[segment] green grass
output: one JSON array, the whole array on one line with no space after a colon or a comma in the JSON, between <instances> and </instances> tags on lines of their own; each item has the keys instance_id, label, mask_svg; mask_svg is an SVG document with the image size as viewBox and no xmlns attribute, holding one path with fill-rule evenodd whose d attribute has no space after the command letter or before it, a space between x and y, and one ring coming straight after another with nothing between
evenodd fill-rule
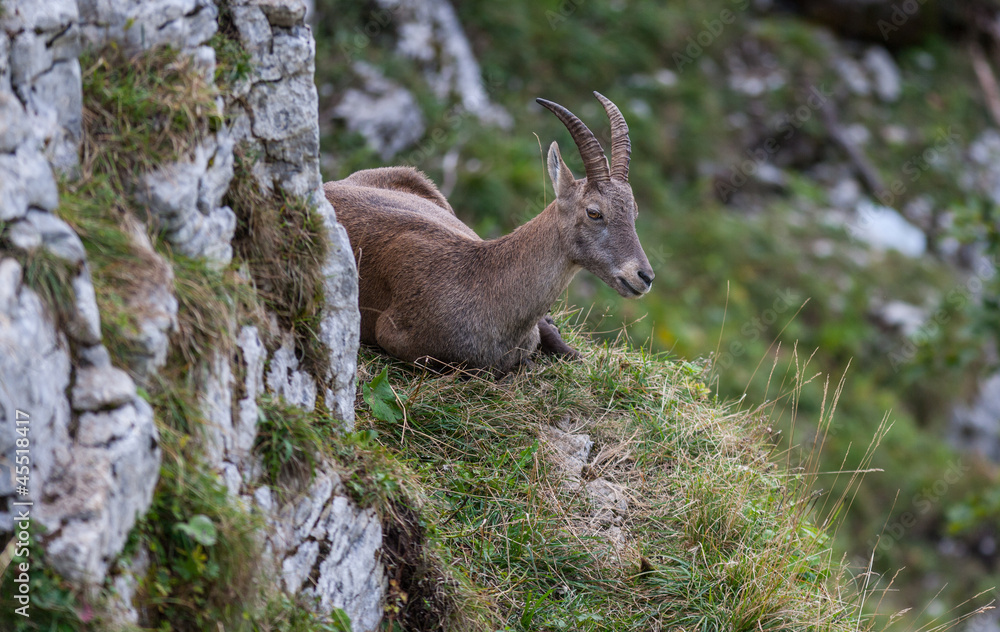
<instances>
[{"instance_id":1,"label":"green grass","mask_svg":"<svg viewBox=\"0 0 1000 632\"><path fill-rule=\"evenodd\" d=\"M389 422L360 407L357 426L374 431L385 450L410 467L427 497L422 516L449 561L489 607L468 626L491 630L498 623L510 630L859 630L859 593L830 540L826 520L837 513L844 498L824 500L825 512L816 511L816 474L808 469L789 469L783 458L776 458L766 411L741 411L716 401L705 385L702 366L611 344L592 344L573 331L569 337L587 356L579 363L544 361L534 370L500 381L417 374L414 369L363 350L359 373L364 383L388 366L389 382L404 405L405 420ZM567 416L596 442L583 479L602 477L623 489L629 507L615 525L597 523L586 495L565 486L543 430ZM615 546L612 525L623 529L625 542ZM401 620L406 622L410 606L401 605ZM815 465L816 454L805 454L805 463ZM403 625L401 630L440 629ZM872 625L863 617L860 630Z\"/></svg>"},{"instance_id":2,"label":"green grass","mask_svg":"<svg viewBox=\"0 0 1000 632\"><path fill-rule=\"evenodd\" d=\"M105 174L116 179L115 187L126 191L132 176L183 156L205 135L220 128L222 121L215 102L217 89L202 76L190 59L169 46L156 48L129 56L113 45L98 51L88 51L81 56L83 79L85 133L81 162L84 176L94 172Z\"/></svg>"}]
</instances>

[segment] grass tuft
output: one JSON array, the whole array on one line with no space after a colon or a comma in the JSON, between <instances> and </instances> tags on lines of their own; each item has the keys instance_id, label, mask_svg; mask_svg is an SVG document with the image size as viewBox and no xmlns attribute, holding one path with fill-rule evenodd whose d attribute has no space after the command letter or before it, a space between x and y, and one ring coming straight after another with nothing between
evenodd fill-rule
<instances>
[{"instance_id":1,"label":"grass tuft","mask_svg":"<svg viewBox=\"0 0 1000 632\"><path fill-rule=\"evenodd\" d=\"M238 220L233 246L239 257L247 263L257 291L267 308L275 314L282 327L292 332L305 370L321 378L329 372L329 358L319 340L320 315L323 304L323 267L329 248L326 230L323 220L308 201L276 191L264 192L250 168L255 157L248 154L244 146L235 150L234 178L224 202L236 212Z\"/></svg>"},{"instance_id":2,"label":"grass tuft","mask_svg":"<svg viewBox=\"0 0 1000 632\"><path fill-rule=\"evenodd\" d=\"M9 241L8 234L9 224L0 220L0 251L12 254L22 266L23 282L37 293L43 303L49 310L57 329L64 330L67 324L73 319L75 311L75 294L72 287L72 280L79 272L78 267L52 254L43 247L39 247L30 252L25 252L12 246Z\"/></svg>"},{"instance_id":3,"label":"grass tuft","mask_svg":"<svg viewBox=\"0 0 1000 632\"><path fill-rule=\"evenodd\" d=\"M184 156L202 137L219 129L223 123L216 104L217 88L195 68L192 60L175 49L165 46L131 55L112 45L98 52L88 52L82 55L85 135L82 150L82 170L85 178L93 173L105 174L112 178L116 189L126 192L133 176Z\"/></svg>"},{"instance_id":4,"label":"grass tuft","mask_svg":"<svg viewBox=\"0 0 1000 632\"><path fill-rule=\"evenodd\" d=\"M239 33L232 16L232 10L227 3L219 3L218 31L207 43L215 49L216 57L215 82L222 93L229 93L234 86L249 77L253 69L251 55L245 50L239 37Z\"/></svg>"}]
</instances>

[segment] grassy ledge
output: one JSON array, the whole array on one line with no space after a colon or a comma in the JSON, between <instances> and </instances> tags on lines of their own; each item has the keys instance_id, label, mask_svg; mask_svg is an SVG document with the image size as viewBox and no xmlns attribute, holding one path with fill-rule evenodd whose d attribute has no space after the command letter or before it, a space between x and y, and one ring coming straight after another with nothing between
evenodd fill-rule
<instances>
[{"instance_id":1,"label":"grassy ledge","mask_svg":"<svg viewBox=\"0 0 1000 632\"><path fill-rule=\"evenodd\" d=\"M479 606L435 622L432 610L448 600L422 601L400 591L394 629L561 630L841 631L871 628L875 624L860 617L860 595L847 568L830 546L808 471L777 464L766 413L741 411L716 401L705 387L702 366L615 345L594 345L572 331L568 337L586 356L580 363L542 360L536 369L499 381L425 374L364 349L360 359L360 381L370 382L385 369L391 391L366 387L358 413L358 431L372 433L383 450L411 471L409 482L426 499L419 516L438 557L455 571L453 594ZM558 423L595 441L582 475L583 482L603 479L626 500L601 520L578 485L568 484L546 430Z\"/></svg>"}]
</instances>

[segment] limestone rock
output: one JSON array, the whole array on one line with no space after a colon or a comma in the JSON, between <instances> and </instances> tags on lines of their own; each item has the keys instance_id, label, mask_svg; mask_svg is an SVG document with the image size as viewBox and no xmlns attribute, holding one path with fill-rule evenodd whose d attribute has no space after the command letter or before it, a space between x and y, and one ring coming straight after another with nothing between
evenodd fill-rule
<instances>
[{"instance_id":1,"label":"limestone rock","mask_svg":"<svg viewBox=\"0 0 1000 632\"><path fill-rule=\"evenodd\" d=\"M224 460L233 449L232 387L233 378L228 359L220 353L215 352L211 363L201 381L201 409L205 423L203 427L205 457L208 464L215 468L221 468Z\"/></svg>"},{"instance_id":2,"label":"limestone rock","mask_svg":"<svg viewBox=\"0 0 1000 632\"><path fill-rule=\"evenodd\" d=\"M423 116L414 96L402 86L388 79L376 68L364 62L355 62L352 69L362 80L362 88L351 88L346 91L334 111L335 115L344 120L348 130L362 135L368 144L386 160L416 143L423 135L426 127Z\"/></svg>"},{"instance_id":3,"label":"limestone rock","mask_svg":"<svg viewBox=\"0 0 1000 632\"><path fill-rule=\"evenodd\" d=\"M894 102L898 100L902 92L902 81L899 69L891 55L884 47L875 46L868 49L864 56L863 62L871 75L875 93L883 102Z\"/></svg>"},{"instance_id":4,"label":"limestone rock","mask_svg":"<svg viewBox=\"0 0 1000 632\"><path fill-rule=\"evenodd\" d=\"M456 96L464 109L484 122L508 129L513 124L510 115L502 108L491 101L478 63L454 9L448 0L377 0L377 4L384 10L391 11L399 38L396 51L401 55L419 62L423 68L425 79L440 100L451 95Z\"/></svg>"},{"instance_id":5,"label":"limestone rock","mask_svg":"<svg viewBox=\"0 0 1000 632\"><path fill-rule=\"evenodd\" d=\"M294 344L291 335L286 334L279 349L274 353L270 360L270 367L266 377L267 388L273 395L283 397L287 403L308 410L314 409L317 391L316 383L313 377L302 371L298 371L298 360L295 354Z\"/></svg>"},{"instance_id":6,"label":"limestone rock","mask_svg":"<svg viewBox=\"0 0 1000 632\"><path fill-rule=\"evenodd\" d=\"M0 154L0 220L7 221L25 216L30 206L52 211L58 203L58 192L52 169L41 153L29 147L29 143L22 143L14 154Z\"/></svg>"},{"instance_id":7,"label":"limestone rock","mask_svg":"<svg viewBox=\"0 0 1000 632\"><path fill-rule=\"evenodd\" d=\"M34 210L29 210L26 215L26 220L38 233L41 238L43 246L52 254L73 264L83 264L86 258L86 252L80 239L68 224L51 213Z\"/></svg>"},{"instance_id":8,"label":"limestone rock","mask_svg":"<svg viewBox=\"0 0 1000 632\"><path fill-rule=\"evenodd\" d=\"M240 351L245 373L244 391L245 395L238 403L237 417L234 422L236 430L236 443L237 449L244 453L250 453L256 434L256 428L258 421L258 412L257 399L264 389L264 369L267 352L259 336L256 328L251 326L245 326L241 329L237 342Z\"/></svg>"},{"instance_id":9,"label":"limestone rock","mask_svg":"<svg viewBox=\"0 0 1000 632\"><path fill-rule=\"evenodd\" d=\"M85 265L83 271L72 280L71 284L74 295L74 308L73 317L67 325L68 333L76 341L86 345L95 345L101 342L101 325L99 309L97 304L95 291L91 278L89 268Z\"/></svg>"},{"instance_id":10,"label":"limestone rock","mask_svg":"<svg viewBox=\"0 0 1000 632\"><path fill-rule=\"evenodd\" d=\"M330 374L326 376L325 403L334 415L345 422L345 429L350 432L354 426L355 381L357 368L357 353L359 345L360 315L358 308L358 293L357 276L353 254L345 229L336 222L331 205L322 197L317 209L326 224L330 241L330 250L323 269L325 303L320 324L320 340L330 355Z\"/></svg>"},{"instance_id":11,"label":"limestone rock","mask_svg":"<svg viewBox=\"0 0 1000 632\"><path fill-rule=\"evenodd\" d=\"M60 30L78 19L78 12L76 0L48 0L41 2L34 0L5 0L3 16L0 20L0 27L9 32L14 32L30 30L40 32Z\"/></svg>"},{"instance_id":12,"label":"limestone rock","mask_svg":"<svg viewBox=\"0 0 1000 632\"><path fill-rule=\"evenodd\" d=\"M72 391L73 410L84 411L93 411L118 407L136 398L136 388L134 383L127 373L119 369L112 367L99 368L95 367L87 367L78 369Z\"/></svg>"},{"instance_id":13,"label":"limestone rock","mask_svg":"<svg viewBox=\"0 0 1000 632\"><path fill-rule=\"evenodd\" d=\"M34 502L33 518L52 535L43 540L53 569L72 581L100 584L110 561L119 553L137 515L148 508L159 470L160 456L151 408L135 394L134 387L127 375L110 368L78 367L73 398L89 383L95 387L79 397L91 409L122 403L111 410L83 413L81 423L71 434L72 411L66 394L71 378L70 350L63 335L56 331L37 294L21 284L21 267L15 260L0 259L0 347L6 351L0 355L0 454L7 455L12 448L14 417L30 418L32 473L28 498ZM0 529L11 530L11 513L0 513ZM11 490L0 490L9 498ZM101 376L110 377L110 386Z\"/></svg>"},{"instance_id":14,"label":"limestone rock","mask_svg":"<svg viewBox=\"0 0 1000 632\"><path fill-rule=\"evenodd\" d=\"M97 45L112 41L132 51L152 48L164 44L169 44L181 49L192 49L206 42L217 30L217 8L211 0L80 0L81 32L85 41Z\"/></svg>"},{"instance_id":15,"label":"limestone rock","mask_svg":"<svg viewBox=\"0 0 1000 632\"><path fill-rule=\"evenodd\" d=\"M269 23L274 26L285 27L290 27L302 24L305 17L307 8L304 0L258 0L257 4L263 11L266 16Z\"/></svg>"},{"instance_id":16,"label":"limestone rock","mask_svg":"<svg viewBox=\"0 0 1000 632\"><path fill-rule=\"evenodd\" d=\"M13 153L17 147L28 139L31 133L24 110L21 104L12 93L3 91L2 85L0 85L0 153ZM0 36L0 68L4 67L4 61L2 47L5 39Z\"/></svg>"},{"instance_id":17,"label":"limestone rock","mask_svg":"<svg viewBox=\"0 0 1000 632\"><path fill-rule=\"evenodd\" d=\"M256 505L269 514L276 529L271 545L279 559L283 584L288 592L298 592L316 600L316 609L323 614L335 608L343 608L352 621L352 629L358 632L373 632L381 621L383 604L387 583L379 554L382 538L381 524L374 509L361 509L346 497L342 484L335 473L321 469L305 494L275 511L271 494L258 492L255 496Z\"/></svg>"}]
</instances>

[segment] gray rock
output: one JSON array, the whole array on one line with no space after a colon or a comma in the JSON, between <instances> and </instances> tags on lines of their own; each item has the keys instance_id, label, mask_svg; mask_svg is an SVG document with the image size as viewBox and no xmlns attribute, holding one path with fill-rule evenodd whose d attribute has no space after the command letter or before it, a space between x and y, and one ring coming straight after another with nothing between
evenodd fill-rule
<instances>
[{"instance_id":1,"label":"gray rock","mask_svg":"<svg viewBox=\"0 0 1000 632\"><path fill-rule=\"evenodd\" d=\"M91 279L89 267L85 266L80 274L75 277L71 283L75 300L73 317L67 325L67 332L75 341L85 345L95 345L101 342L101 325L99 309L97 304L95 291Z\"/></svg>"},{"instance_id":2,"label":"gray rock","mask_svg":"<svg viewBox=\"0 0 1000 632\"><path fill-rule=\"evenodd\" d=\"M319 562L319 573L314 585L302 591L305 596L317 598L320 612L327 613L334 608L341 608L349 617L355 632L368 632L377 630L383 614L383 603L387 582L384 569L379 557L382 540L382 532L380 520L374 508L360 509L345 496L335 496L327 506L311 536L315 540L324 541L330 550Z\"/></svg>"},{"instance_id":3,"label":"gray rock","mask_svg":"<svg viewBox=\"0 0 1000 632\"><path fill-rule=\"evenodd\" d=\"M77 370L75 382L72 389L72 399L74 411L93 411L121 406L136 398L136 388L134 383L127 373L114 367L84 367Z\"/></svg>"},{"instance_id":4,"label":"gray rock","mask_svg":"<svg viewBox=\"0 0 1000 632\"><path fill-rule=\"evenodd\" d=\"M440 100L454 94L465 110L477 116L481 121L509 130L513 120L505 110L491 101L478 63L454 9L448 0L377 0L377 4L385 10L392 11L395 29L398 34L397 52L401 55L419 62L423 68L426 80Z\"/></svg>"},{"instance_id":5,"label":"gray rock","mask_svg":"<svg viewBox=\"0 0 1000 632\"><path fill-rule=\"evenodd\" d=\"M45 143L45 152L55 167L64 170L76 165L78 144L82 135L82 103L81 72L79 63L75 58L57 62L48 70L35 79L30 84L19 87L18 92L26 104L26 108Z\"/></svg>"},{"instance_id":6,"label":"gray rock","mask_svg":"<svg viewBox=\"0 0 1000 632\"><path fill-rule=\"evenodd\" d=\"M42 238L41 234L35 226L30 222L22 220L12 222L7 229L7 238L12 246L26 252L31 252L42 246Z\"/></svg>"},{"instance_id":7,"label":"gray rock","mask_svg":"<svg viewBox=\"0 0 1000 632\"><path fill-rule=\"evenodd\" d=\"M154 374L166 361L170 343L170 335L178 329L178 302L173 293L174 275L172 267L162 256L155 252L145 231L139 226L130 226L130 233L134 246L147 261L148 269L126 299L129 310L136 316L137 333L133 341L138 351L136 356L129 358L129 368L141 377Z\"/></svg>"},{"instance_id":8,"label":"gray rock","mask_svg":"<svg viewBox=\"0 0 1000 632\"><path fill-rule=\"evenodd\" d=\"M9 32L29 31L46 32L52 32L59 31L77 21L79 16L75 0L47 0L43 2L32 0L5 0L3 16L0 20L0 28Z\"/></svg>"},{"instance_id":9,"label":"gray rock","mask_svg":"<svg viewBox=\"0 0 1000 632\"><path fill-rule=\"evenodd\" d=\"M306 582L318 557L320 544L316 541L312 540L305 542L300 546L288 557L282 561L282 579L286 591L295 594L307 587Z\"/></svg>"},{"instance_id":10,"label":"gray rock","mask_svg":"<svg viewBox=\"0 0 1000 632\"><path fill-rule=\"evenodd\" d=\"M837 56L833 62L833 66L840 76L841 79L851 92L858 96L867 96L871 93L872 89L862 65L850 57L844 56Z\"/></svg>"},{"instance_id":11,"label":"gray rock","mask_svg":"<svg viewBox=\"0 0 1000 632\"><path fill-rule=\"evenodd\" d=\"M205 435L203 445L206 462L213 468L221 469L224 460L233 450L233 432L232 393L233 377L228 360L223 354L216 352L207 370L200 381L200 390L201 410L205 422L202 428Z\"/></svg>"},{"instance_id":12,"label":"gray rock","mask_svg":"<svg viewBox=\"0 0 1000 632\"><path fill-rule=\"evenodd\" d=\"M54 210L58 203L58 191L52 169L42 154L36 150L29 147L30 143L22 143L14 154L0 154L0 220L8 221L25 216L29 207L36 207L46 210Z\"/></svg>"},{"instance_id":13,"label":"gray rock","mask_svg":"<svg viewBox=\"0 0 1000 632\"><path fill-rule=\"evenodd\" d=\"M66 393L70 383L71 369L69 349L64 337L54 329L37 294L20 283L21 268L13 259L0 260L0 349L5 350L0 356L0 454L9 454L15 434L11 431L17 409L29 416L32 441L32 472L29 498L34 502L32 518L50 534L43 542L52 568L71 581L100 585L110 561L119 553L137 515L148 508L159 469L160 458L152 412L147 403L133 395L120 409L82 415L83 440L108 443L95 447L79 442L80 427L74 437L70 435L71 409ZM0 511L0 529L11 529L11 513ZM81 375L95 369L78 368L75 390L82 385Z\"/></svg>"},{"instance_id":14,"label":"gray rock","mask_svg":"<svg viewBox=\"0 0 1000 632\"><path fill-rule=\"evenodd\" d=\"M11 72L11 80L15 89L23 90L23 86L28 86L41 74L51 69L54 62L53 56L47 45L45 36L29 29L20 33L13 37L10 54Z\"/></svg>"},{"instance_id":15,"label":"gray rock","mask_svg":"<svg viewBox=\"0 0 1000 632\"><path fill-rule=\"evenodd\" d=\"M106 412L86 412L78 416L78 424L76 440L79 445L91 447L102 447L117 439L124 437L137 422L138 413L135 407L129 403L116 409Z\"/></svg>"},{"instance_id":16,"label":"gray rock","mask_svg":"<svg viewBox=\"0 0 1000 632\"><path fill-rule=\"evenodd\" d=\"M272 26L285 27L291 27L303 24L307 9L305 2L302 0L257 0L257 4L263 11L266 16L268 21Z\"/></svg>"},{"instance_id":17,"label":"gray rock","mask_svg":"<svg viewBox=\"0 0 1000 632\"><path fill-rule=\"evenodd\" d=\"M995 462L1000 463L1000 373L995 373L980 382L978 396L971 403L957 405L952 411L949 434L953 443L964 450L979 454Z\"/></svg>"},{"instance_id":18,"label":"gray rock","mask_svg":"<svg viewBox=\"0 0 1000 632\"><path fill-rule=\"evenodd\" d=\"M80 11L84 23L81 28L81 35L85 41L98 46L113 40L129 51L148 49L164 44L169 44L184 50L191 50L203 44L215 33L217 26L217 9L211 0L128 0L123 2L112 0L80 0Z\"/></svg>"},{"instance_id":19,"label":"gray rock","mask_svg":"<svg viewBox=\"0 0 1000 632\"><path fill-rule=\"evenodd\" d=\"M47 543L47 553L53 566L69 579L86 583L98 583L102 581L109 565L121 550L137 516L148 508L158 476L160 460L157 435L151 408L143 399L135 398L130 404L135 410L134 424L126 429L120 426L115 431L125 433L107 446L96 448L76 446L63 471L46 485L46 494L53 501L39 508L40 517L47 522L61 524L60 534ZM101 413L107 419L93 419L94 425L113 424L110 418L116 411Z\"/></svg>"},{"instance_id":20,"label":"gray rock","mask_svg":"<svg viewBox=\"0 0 1000 632\"><path fill-rule=\"evenodd\" d=\"M889 52L881 46L873 46L865 52L863 63L871 75L875 93L883 102L894 102L898 100L902 91L901 75L898 67Z\"/></svg>"},{"instance_id":21,"label":"gray rock","mask_svg":"<svg viewBox=\"0 0 1000 632\"><path fill-rule=\"evenodd\" d=\"M9 56L10 42L9 38L2 28L0 28L0 94L8 94L12 91L11 82Z\"/></svg>"},{"instance_id":22,"label":"gray rock","mask_svg":"<svg viewBox=\"0 0 1000 632\"><path fill-rule=\"evenodd\" d=\"M244 391L246 396L238 402L238 409L235 424L235 445L239 454L249 454L254 442L259 413L257 403L257 399L264 389L264 368L267 352L259 337L256 327L245 326L241 329L237 342L240 351L245 373Z\"/></svg>"},{"instance_id":23,"label":"gray rock","mask_svg":"<svg viewBox=\"0 0 1000 632\"><path fill-rule=\"evenodd\" d=\"M261 83L254 86L249 95L250 106L253 111L252 132L257 138L274 141L297 137L313 131L316 124L318 105L318 98L312 77L307 75L298 75L278 83Z\"/></svg>"},{"instance_id":24,"label":"gray rock","mask_svg":"<svg viewBox=\"0 0 1000 632\"><path fill-rule=\"evenodd\" d=\"M324 304L320 325L320 339L330 356L330 373L326 378L325 401L327 406L334 415L345 422L345 430L352 431L354 427L354 408L356 389L357 353L359 345L360 317L357 299L358 288L354 257L345 229L333 217L332 208L324 197L317 208L327 226L330 242L330 249L323 269L324 283Z\"/></svg>"},{"instance_id":25,"label":"gray rock","mask_svg":"<svg viewBox=\"0 0 1000 632\"><path fill-rule=\"evenodd\" d=\"M111 366L110 355L107 350L103 345L96 345L88 347L83 347L78 350L77 355L82 365L101 369Z\"/></svg>"},{"instance_id":26,"label":"gray rock","mask_svg":"<svg viewBox=\"0 0 1000 632\"><path fill-rule=\"evenodd\" d=\"M31 132L28 121L21 103L12 93L4 91L0 85L0 153L13 153L17 147L30 138ZM0 69L3 65L2 50L0 52ZM4 40L0 37L0 47Z\"/></svg>"},{"instance_id":27,"label":"gray rock","mask_svg":"<svg viewBox=\"0 0 1000 632\"><path fill-rule=\"evenodd\" d=\"M571 488L576 489L579 485L583 468L588 461L593 442L588 435L571 433L552 426L542 428L542 436L545 442L551 449L551 461L568 482Z\"/></svg>"},{"instance_id":28,"label":"gray rock","mask_svg":"<svg viewBox=\"0 0 1000 632\"><path fill-rule=\"evenodd\" d=\"M288 404L308 410L314 410L317 391L315 379L306 373L298 370L298 360L295 354L293 339L290 334L284 334L281 345L271 358L266 376L267 388L273 395L283 397Z\"/></svg>"},{"instance_id":29,"label":"gray rock","mask_svg":"<svg viewBox=\"0 0 1000 632\"><path fill-rule=\"evenodd\" d=\"M334 110L334 115L344 120L349 131L360 133L369 145L386 160L414 144L423 136L426 126L420 109L413 95L402 86L388 79L376 68L364 62L356 62L352 69L363 80L363 89L352 88L347 90Z\"/></svg>"},{"instance_id":30,"label":"gray rock","mask_svg":"<svg viewBox=\"0 0 1000 632\"><path fill-rule=\"evenodd\" d=\"M209 168L210 159L218 153L220 146L214 139L208 139L196 148L192 158L167 165L143 176L135 192L137 199L146 206L151 219L164 230L167 238L181 254L193 258L205 258L220 266L226 266L232 258L231 240L236 226L236 215L228 207L208 208L215 200L220 200L225 191L221 184L232 176L231 142L227 139L222 146L222 164L217 171L214 164ZM198 205L210 210L203 213Z\"/></svg>"},{"instance_id":31,"label":"gray rock","mask_svg":"<svg viewBox=\"0 0 1000 632\"><path fill-rule=\"evenodd\" d=\"M52 254L73 264L82 264L86 258L86 252L80 239L68 224L50 212L31 210L26 213L26 220L39 234L42 240L42 245Z\"/></svg>"},{"instance_id":32,"label":"gray rock","mask_svg":"<svg viewBox=\"0 0 1000 632\"><path fill-rule=\"evenodd\" d=\"M201 213L207 215L222 205L222 200L234 175L234 161L233 150L234 142L228 133L222 130L216 137L214 150L208 159L205 170L198 182L197 207Z\"/></svg>"}]
</instances>

